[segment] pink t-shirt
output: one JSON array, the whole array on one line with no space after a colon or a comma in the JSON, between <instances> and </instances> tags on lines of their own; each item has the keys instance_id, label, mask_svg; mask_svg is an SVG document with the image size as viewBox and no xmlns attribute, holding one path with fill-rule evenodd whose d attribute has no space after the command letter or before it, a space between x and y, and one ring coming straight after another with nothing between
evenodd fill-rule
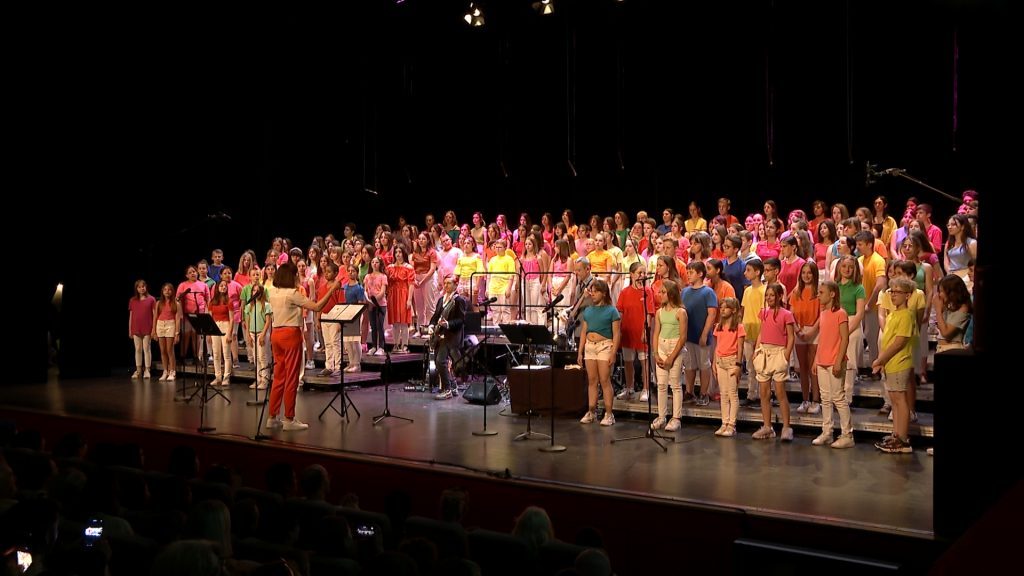
<instances>
[{"instance_id":1,"label":"pink t-shirt","mask_svg":"<svg viewBox=\"0 0 1024 576\"><path fill-rule=\"evenodd\" d=\"M176 312L169 303L158 303L157 307L159 311L157 319L160 320L176 320Z\"/></svg>"},{"instance_id":2,"label":"pink t-shirt","mask_svg":"<svg viewBox=\"0 0 1024 576\"><path fill-rule=\"evenodd\" d=\"M142 300L137 297L130 298L129 306L129 310L131 314L131 329L132 335L143 336L150 335L153 330L153 315L156 302L153 296L147 294Z\"/></svg>"},{"instance_id":3,"label":"pink t-shirt","mask_svg":"<svg viewBox=\"0 0 1024 576\"><path fill-rule=\"evenodd\" d=\"M192 283L185 281L179 284L175 295L183 306L184 314L205 313L207 309L207 304L210 298L209 288L205 282L198 280ZM183 294L187 288L191 292L188 294Z\"/></svg>"},{"instance_id":4,"label":"pink t-shirt","mask_svg":"<svg viewBox=\"0 0 1024 576\"><path fill-rule=\"evenodd\" d=\"M770 308L764 308L757 314L761 321L761 332L760 337L762 343L783 346L787 346L787 331L786 326L790 324L795 324L795 320L792 314L789 310L780 307L777 311Z\"/></svg>"}]
</instances>

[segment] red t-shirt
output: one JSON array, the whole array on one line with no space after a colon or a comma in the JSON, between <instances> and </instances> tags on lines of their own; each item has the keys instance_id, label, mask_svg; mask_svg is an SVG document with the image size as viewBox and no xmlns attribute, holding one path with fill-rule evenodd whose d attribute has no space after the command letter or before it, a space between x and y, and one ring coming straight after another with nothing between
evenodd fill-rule
<instances>
[{"instance_id":1,"label":"red t-shirt","mask_svg":"<svg viewBox=\"0 0 1024 576\"><path fill-rule=\"evenodd\" d=\"M647 306L647 314L653 315L656 307L654 292L647 286L643 291L639 288L631 285L620 292L616 306L620 313L621 319L620 329L621 333L620 347L642 351L646 351L647 347L643 340L644 320L644 292L646 292Z\"/></svg>"}]
</instances>

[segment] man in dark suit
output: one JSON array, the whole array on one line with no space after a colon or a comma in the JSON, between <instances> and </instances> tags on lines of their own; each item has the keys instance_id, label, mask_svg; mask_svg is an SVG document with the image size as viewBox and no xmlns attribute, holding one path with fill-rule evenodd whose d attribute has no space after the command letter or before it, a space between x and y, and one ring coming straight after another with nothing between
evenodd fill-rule
<instances>
[{"instance_id":1,"label":"man in dark suit","mask_svg":"<svg viewBox=\"0 0 1024 576\"><path fill-rule=\"evenodd\" d=\"M435 361L440 377L440 393L436 395L434 399L443 400L450 399L457 396L456 383L449 369L449 356L453 365L457 363L463 336L463 329L467 306L465 301L456 291L456 280L450 276L443 279L443 294L435 306L435 312L430 322L438 336L435 353Z\"/></svg>"}]
</instances>

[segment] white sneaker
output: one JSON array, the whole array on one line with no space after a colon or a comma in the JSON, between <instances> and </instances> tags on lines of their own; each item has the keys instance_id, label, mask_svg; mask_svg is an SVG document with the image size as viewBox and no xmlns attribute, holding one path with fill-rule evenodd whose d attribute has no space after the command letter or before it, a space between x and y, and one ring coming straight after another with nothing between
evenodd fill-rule
<instances>
[{"instance_id":1,"label":"white sneaker","mask_svg":"<svg viewBox=\"0 0 1024 576\"><path fill-rule=\"evenodd\" d=\"M668 423L665 428L666 432L674 432L679 430L681 426L681 421L677 418L672 418Z\"/></svg>"},{"instance_id":2,"label":"white sneaker","mask_svg":"<svg viewBox=\"0 0 1024 576\"><path fill-rule=\"evenodd\" d=\"M607 412L603 418L600 422L600 426L611 426L615 424L615 418L612 412Z\"/></svg>"},{"instance_id":3,"label":"white sneaker","mask_svg":"<svg viewBox=\"0 0 1024 576\"><path fill-rule=\"evenodd\" d=\"M136 379L140 378L141 374L141 370L137 369L131 374L130 378L132 379Z\"/></svg>"},{"instance_id":4,"label":"white sneaker","mask_svg":"<svg viewBox=\"0 0 1024 576\"><path fill-rule=\"evenodd\" d=\"M647 402L649 399L649 394L648 390L643 390L640 395L639 400L641 402Z\"/></svg>"},{"instance_id":5,"label":"white sneaker","mask_svg":"<svg viewBox=\"0 0 1024 576\"><path fill-rule=\"evenodd\" d=\"M164 371L161 375L158 380L160 381L164 381L167 379L168 375L167 371Z\"/></svg>"},{"instance_id":6,"label":"white sneaker","mask_svg":"<svg viewBox=\"0 0 1024 576\"><path fill-rule=\"evenodd\" d=\"M305 368L310 370L315 369L315 361L311 359L305 363Z\"/></svg>"},{"instance_id":7,"label":"white sneaker","mask_svg":"<svg viewBox=\"0 0 1024 576\"><path fill-rule=\"evenodd\" d=\"M376 356L385 356L386 352L384 348L377 348L374 353L373 355Z\"/></svg>"},{"instance_id":8,"label":"white sneaker","mask_svg":"<svg viewBox=\"0 0 1024 576\"><path fill-rule=\"evenodd\" d=\"M821 410L821 406L820 403L811 401L809 405L807 412L809 414L820 414Z\"/></svg>"},{"instance_id":9,"label":"white sneaker","mask_svg":"<svg viewBox=\"0 0 1024 576\"><path fill-rule=\"evenodd\" d=\"M283 426L283 423L281 419L276 417L271 417L266 420L265 428L270 429L279 428Z\"/></svg>"},{"instance_id":10,"label":"white sneaker","mask_svg":"<svg viewBox=\"0 0 1024 576\"><path fill-rule=\"evenodd\" d=\"M794 439L794 430L790 427L784 427L781 434L781 440L787 442L792 442Z\"/></svg>"},{"instance_id":11,"label":"white sneaker","mask_svg":"<svg viewBox=\"0 0 1024 576\"><path fill-rule=\"evenodd\" d=\"M663 428L666 424L666 418L662 417L657 417L651 424L651 430L657 430Z\"/></svg>"},{"instance_id":12,"label":"white sneaker","mask_svg":"<svg viewBox=\"0 0 1024 576\"><path fill-rule=\"evenodd\" d=\"M854 439L852 435L841 435L836 441L831 444L831 448L839 449L852 448L855 444Z\"/></svg>"},{"instance_id":13,"label":"white sneaker","mask_svg":"<svg viewBox=\"0 0 1024 576\"><path fill-rule=\"evenodd\" d=\"M627 389L623 389L615 398L619 400L626 400L631 399L633 395L632 391Z\"/></svg>"},{"instance_id":14,"label":"white sneaker","mask_svg":"<svg viewBox=\"0 0 1024 576\"><path fill-rule=\"evenodd\" d=\"M763 426L752 434L752 438L757 439L766 439L775 438L776 436L774 429L770 426Z\"/></svg>"},{"instance_id":15,"label":"white sneaker","mask_svg":"<svg viewBox=\"0 0 1024 576\"><path fill-rule=\"evenodd\" d=\"M725 429L721 435L723 437L734 437L736 434L736 429L734 425L726 425Z\"/></svg>"},{"instance_id":16,"label":"white sneaker","mask_svg":"<svg viewBox=\"0 0 1024 576\"><path fill-rule=\"evenodd\" d=\"M727 428L728 427L724 424L714 432L714 435L719 436L723 436Z\"/></svg>"},{"instance_id":17,"label":"white sneaker","mask_svg":"<svg viewBox=\"0 0 1024 576\"><path fill-rule=\"evenodd\" d=\"M321 345L319 341L316 341L313 346L314 351L317 351L321 349Z\"/></svg>"},{"instance_id":18,"label":"white sneaker","mask_svg":"<svg viewBox=\"0 0 1024 576\"><path fill-rule=\"evenodd\" d=\"M256 389L258 383L254 382L247 387L250 389Z\"/></svg>"},{"instance_id":19,"label":"white sneaker","mask_svg":"<svg viewBox=\"0 0 1024 576\"><path fill-rule=\"evenodd\" d=\"M585 424L589 424L594 422L595 416L593 411L589 411L580 419L580 423Z\"/></svg>"},{"instance_id":20,"label":"white sneaker","mask_svg":"<svg viewBox=\"0 0 1024 576\"><path fill-rule=\"evenodd\" d=\"M831 432L822 432L819 436L812 440L812 445L818 446L825 445L831 445L833 442L833 437Z\"/></svg>"},{"instance_id":21,"label":"white sneaker","mask_svg":"<svg viewBox=\"0 0 1024 576\"><path fill-rule=\"evenodd\" d=\"M308 429L309 425L298 420L294 418L289 420L286 419L283 424L283 430L288 431L299 431Z\"/></svg>"},{"instance_id":22,"label":"white sneaker","mask_svg":"<svg viewBox=\"0 0 1024 576\"><path fill-rule=\"evenodd\" d=\"M173 371L167 376L167 381L174 381L176 378L176 373L177 372Z\"/></svg>"},{"instance_id":23,"label":"white sneaker","mask_svg":"<svg viewBox=\"0 0 1024 576\"><path fill-rule=\"evenodd\" d=\"M806 401L801 402L801 403L796 410L796 412L801 413L806 413L808 409L809 402L807 401Z\"/></svg>"},{"instance_id":24,"label":"white sneaker","mask_svg":"<svg viewBox=\"0 0 1024 576\"><path fill-rule=\"evenodd\" d=\"M377 348L373 347L367 348L366 355L371 356L375 355Z\"/></svg>"}]
</instances>

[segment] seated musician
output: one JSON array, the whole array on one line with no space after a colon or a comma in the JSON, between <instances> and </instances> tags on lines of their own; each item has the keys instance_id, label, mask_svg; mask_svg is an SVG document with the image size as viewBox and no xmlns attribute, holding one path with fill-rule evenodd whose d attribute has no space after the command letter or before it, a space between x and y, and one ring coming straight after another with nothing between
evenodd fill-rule
<instances>
[{"instance_id":1,"label":"seated musician","mask_svg":"<svg viewBox=\"0 0 1024 576\"><path fill-rule=\"evenodd\" d=\"M463 329L467 306L466 302L456 291L456 281L452 276L446 276L443 281L443 294L436 304L434 313L430 323L433 329L431 341L435 346L435 360L440 378L440 391L434 399L443 400L450 399L457 396L456 383L454 378L449 369L449 356L453 364L457 363L463 336Z\"/></svg>"}]
</instances>

